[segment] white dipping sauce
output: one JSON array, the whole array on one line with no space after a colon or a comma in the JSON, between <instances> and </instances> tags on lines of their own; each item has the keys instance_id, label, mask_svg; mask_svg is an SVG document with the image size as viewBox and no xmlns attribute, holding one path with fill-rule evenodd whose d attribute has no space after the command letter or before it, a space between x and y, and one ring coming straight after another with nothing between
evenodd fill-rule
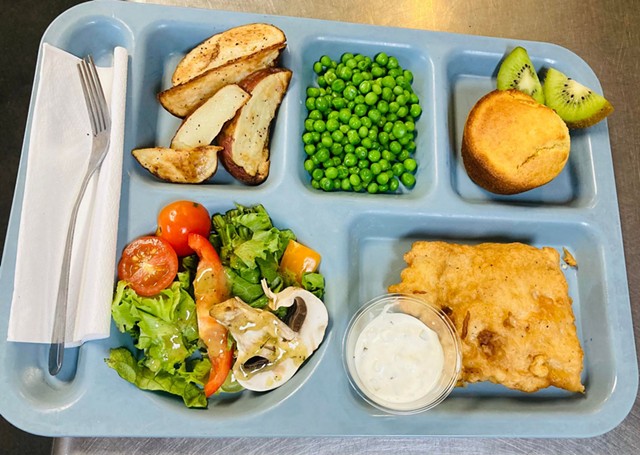
<instances>
[{"instance_id":1,"label":"white dipping sauce","mask_svg":"<svg viewBox=\"0 0 640 455\"><path fill-rule=\"evenodd\" d=\"M367 325L357 339L354 354L356 371L372 400L376 398L392 403L408 403L424 397L436 386L444 367L444 354L438 335L417 318L403 313L390 313L387 308Z\"/></svg>"}]
</instances>

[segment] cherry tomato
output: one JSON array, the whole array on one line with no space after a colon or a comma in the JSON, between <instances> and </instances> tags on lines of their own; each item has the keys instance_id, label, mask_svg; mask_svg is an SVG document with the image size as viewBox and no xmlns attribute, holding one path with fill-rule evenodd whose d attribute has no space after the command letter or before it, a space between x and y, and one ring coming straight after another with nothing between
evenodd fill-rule
<instances>
[{"instance_id":1,"label":"cherry tomato","mask_svg":"<svg viewBox=\"0 0 640 455\"><path fill-rule=\"evenodd\" d=\"M175 251L167 241L155 236L144 236L133 241L125 247L118 265L118 276L120 280L127 281L135 292L142 296L151 296L157 294L172 283L178 271L178 259Z\"/></svg>"},{"instance_id":2,"label":"cherry tomato","mask_svg":"<svg viewBox=\"0 0 640 455\"><path fill-rule=\"evenodd\" d=\"M158 215L156 235L166 240L171 244L178 256L186 256L194 253L193 249L188 245L188 234L193 233L208 237L211 227L211 219L207 210L201 204L190 201L176 201L163 208Z\"/></svg>"}]
</instances>

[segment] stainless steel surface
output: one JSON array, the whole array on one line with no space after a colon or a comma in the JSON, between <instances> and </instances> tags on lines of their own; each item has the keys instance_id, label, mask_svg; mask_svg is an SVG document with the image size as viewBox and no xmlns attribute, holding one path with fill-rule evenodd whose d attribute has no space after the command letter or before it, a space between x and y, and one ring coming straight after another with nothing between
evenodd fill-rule
<instances>
[{"instance_id":1,"label":"stainless steel surface","mask_svg":"<svg viewBox=\"0 0 640 455\"><path fill-rule=\"evenodd\" d=\"M88 166L72 209L65 245L59 286L56 304L52 339L49 354L49 373L54 376L59 373L63 365L67 310L71 260L75 228L79 209L89 182L94 174L100 167L108 151L110 128L110 118L103 90L92 57L88 56L78 64L80 79L92 130L92 142Z\"/></svg>"},{"instance_id":2,"label":"stainless steel surface","mask_svg":"<svg viewBox=\"0 0 640 455\"><path fill-rule=\"evenodd\" d=\"M588 63L599 77L605 94L617 110L608 121L618 193L637 349L640 331L640 279L636 271L640 268L640 212L637 205L640 186L640 128L636 125L640 116L639 73L640 43L640 4L635 0L570 0L559 2L540 0L522 0L518 2L487 0L458 0L406 1L370 0L366 1L324 0L293 1L281 0L247 0L240 2L229 0L156 0L157 3L259 13L305 17L510 38L515 41L528 40L552 42L574 51ZM605 435L589 439L500 439L402 438L218 439L111 439L89 438L55 440L54 454L155 454L278 453L282 454L307 453L461 453L618 454L640 453L640 402L636 396L635 406L623 423Z\"/></svg>"}]
</instances>

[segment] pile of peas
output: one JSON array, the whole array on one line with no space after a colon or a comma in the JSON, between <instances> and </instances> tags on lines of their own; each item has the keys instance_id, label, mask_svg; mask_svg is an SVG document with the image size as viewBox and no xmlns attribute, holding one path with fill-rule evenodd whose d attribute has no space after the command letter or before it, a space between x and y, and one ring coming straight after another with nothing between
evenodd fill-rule
<instances>
[{"instance_id":1,"label":"pile of peas","mask_svg":"<svg viewBox=\"0 0 640 455\"><path fill-rule=\"evenodd\" d=\"M311 177L311 184L314 188L329 191L336 190L375 193L396 192L401 184L410 189L415 185L416 161L413 157L416 147L415 140L415 122L422 112L418 97L412 90L413 73L401 68L396 58L381 52L373 58L359 54L344 53L338 63L325 54L314 64L313 69L317 76L317 86L307 87L305 105L309 113L304 123L305 131L302 136L306 156L304 167Z\"/></svg>"}]
</instances>

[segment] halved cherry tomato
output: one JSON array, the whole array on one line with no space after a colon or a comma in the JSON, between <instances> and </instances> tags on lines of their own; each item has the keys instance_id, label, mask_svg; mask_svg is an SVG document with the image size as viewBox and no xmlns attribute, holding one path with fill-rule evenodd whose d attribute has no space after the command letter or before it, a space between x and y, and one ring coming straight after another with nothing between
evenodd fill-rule
<instances>
[{"instance_id":1,"label":"halved cherry tomato","mask_svg":"<svg viewBox=\"0 0 640 455\"><path fill-rule=\"evenodd\" d=\"M299 285L302 281L302 277L305 272L315 272L320 264L321 258L320 254L314 250L294 240L290 240L281 259L279 267L282 272L291 274Z\"/></svg>"},{"instance_id":2,"label":"halved cherry tomato","mask_svg":"<svg viewBox=\"0 0 640 455\"><path fill-rule=\"evenodd\" d=\"M151 296L157 294L172 283L178 271L178 259L175 251L167 241L155 236L144 236L133 241L125 247L118 265L118 276L120 280L127 281L135 292L142 296Z\"/></svg>"},{"instance_id":3,"label":"halved cherry tomato","mask_svg":"<svg viewBox=\"0 0 640 455\"><path fill-rule=\"evenodd\" d=\"M211 219L209 214L205 207L196 202L182 200L174 202L166 206L160 211L157 221L157 230L156 235L164 239L169 242L180 257L193 254L193 250L188 244L188 234L195 233L207 237L211 228Z\"/></svg>"}]
</instances>

